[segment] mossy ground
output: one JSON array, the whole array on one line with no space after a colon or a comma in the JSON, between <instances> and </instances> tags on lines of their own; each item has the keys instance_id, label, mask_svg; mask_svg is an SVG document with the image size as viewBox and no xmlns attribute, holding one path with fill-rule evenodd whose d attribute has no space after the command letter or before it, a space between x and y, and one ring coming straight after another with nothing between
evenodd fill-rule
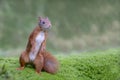
<instances>
[{"instance_id":1,"label":"mossy ground","mask_svg":"<svg viewBox=\"0 0 120 80\"><path fill-rule=\"evenodd\" d=\"M60 65L60 69L57 74L54 74L54 75L44 72L41 73L41 75L36 74L34 68L30 67L32 66L27 66L24 70L20 71L17 71L16 68L20 66L19 65L18 58L0 58L0 80L118 80L120 76L120 69L119 60L120 60L119 56L120 50L109 50L105 51L100 51L90 52L78 54L72 54L68 56L57 56L58 60L59 58Z\"/></svg>"}]
</instances>

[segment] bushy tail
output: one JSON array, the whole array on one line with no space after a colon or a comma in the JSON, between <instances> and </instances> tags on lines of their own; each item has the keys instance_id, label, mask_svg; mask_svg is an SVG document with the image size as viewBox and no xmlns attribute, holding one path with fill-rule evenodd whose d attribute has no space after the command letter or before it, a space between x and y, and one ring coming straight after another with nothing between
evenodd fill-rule
<instances>
[{"instance_id":1,"label":"bushy tail","mask_svg":"<svg viewBox=\"0 0 120 80\"><path fill-rule=\"evenodd\" d=\"M59 67L59 63L57 59L51 54L49 52L45 51L43 54L44 58L44 67L43 67L45 71L49 73L54 74L57 72Z\"/></svg>"}]
</instances>

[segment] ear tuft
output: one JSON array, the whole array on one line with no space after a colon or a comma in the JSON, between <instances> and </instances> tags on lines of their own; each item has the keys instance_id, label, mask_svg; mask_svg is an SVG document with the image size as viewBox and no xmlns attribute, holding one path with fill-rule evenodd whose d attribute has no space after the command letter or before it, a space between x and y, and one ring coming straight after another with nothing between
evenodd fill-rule
<instances>
[{"instance_id":1,"label":"ear tuft","mask_svg":"<svg viewBox=\"0 0 120 80\"><path fill-rule=\"evenodd\" d=\"M40 20L43 18L41 16L37 18Z\"/></svg>"},{"instance_id":2,"label":"ear tuft","mask_svg":"<svg viewBox=\"0 0 120 80\"><path fill-rule=\"evenodd\" d=\"M45 19L48 20L49 20L47 16Z\"/></svg>"}]
</instances>

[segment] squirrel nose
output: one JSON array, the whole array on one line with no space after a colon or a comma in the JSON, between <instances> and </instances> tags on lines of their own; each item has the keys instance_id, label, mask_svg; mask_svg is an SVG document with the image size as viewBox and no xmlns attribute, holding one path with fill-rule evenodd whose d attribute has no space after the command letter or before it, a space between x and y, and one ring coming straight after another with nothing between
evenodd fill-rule
<instances>
[{"instance_id":1,"label":"squirrel nose","mask_svg":"<svg viewBox=\"0 0 120 80\"><path fill-rule=\"evenodd\" d=\"M53 26L51 25L50 23L49 27Z\"/></svg>"}]
</instances>

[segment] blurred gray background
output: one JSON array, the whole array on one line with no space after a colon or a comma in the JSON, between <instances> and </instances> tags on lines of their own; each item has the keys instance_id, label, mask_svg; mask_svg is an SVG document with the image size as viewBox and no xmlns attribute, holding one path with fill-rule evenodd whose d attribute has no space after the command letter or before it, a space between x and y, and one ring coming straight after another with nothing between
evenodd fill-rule
<instances>
[{"instance_id":1,"label":"blurred gray background","mask_svg":"<svg viewBox=\"0 0 120 80\"><path fill-rule=\"evenodd\" d=\"M21 51L25 49L27 43L28 37L31 32L35 27L38 23L38 17L41 16L45 17L47 16L51 20L52 26L51 31L50 29L49 34L47 42L47 50L51 51L51 52L56 54L59 53L68 53L84 51L113 48L119 48L120 46L120 0L0 0L0 56L17 56L19 55Z\"/></svg>"}]
</instances>

